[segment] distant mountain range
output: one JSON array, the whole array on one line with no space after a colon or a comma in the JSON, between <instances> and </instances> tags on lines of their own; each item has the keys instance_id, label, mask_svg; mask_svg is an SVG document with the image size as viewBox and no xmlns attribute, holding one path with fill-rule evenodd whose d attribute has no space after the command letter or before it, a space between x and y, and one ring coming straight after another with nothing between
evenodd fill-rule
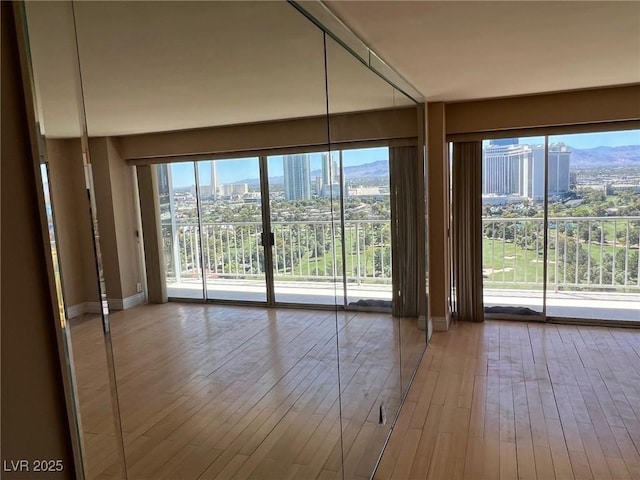
<instances>
[{"instance_id":1,"label":"distant mountain range","mask_svg":"<svg viewBox=\"0 0 640 480\"><path fill-rule=\"evenodd\" d=\"M389 176L388 160L381 160L355 166L349 166L344 168L346 180L357 179L364 179ZM275 185L284 184L284 176L274 176L269 178L270 183ZM245 183L249 185L259 185L259 179L254 178L240 180L234 183ZM315 177L323 176L319 168L318 170L313 170L310 175L313 184Z\"/></svg>"},{"instance_id":2,"label":"distant mountain range","mask_svg":"<svg viewBox=\"0 0 640 480\"><path fill-rule=\"evenodd\" d=\"M606 146L587 149L580 149L569 146L571 153L571 167L578 169L611 166L619 167L624 166L635 166L640 167L640 145L609 147Z\"/></svg>"},{"instance_id":3,"label":"distant mountain range","mask_svg":"<svg viewBox=\"0 0 640 480\"><path fill-rule=\"evenodd\" d=\"M631 145L612 147L605 146L586 149L581 149L569 146L572 153L571 158L571 168L582 169L612 166L618 167L625 166L635 166L640 167L640 145ZM389 176L388 160L381 160L360 165L345 167L345 176L347 180L366 179ZM271 184L280 185L284 183L283 175L268 178ZM240 180L234 183L245 183L249 185L259 185L259 179L254 178ZM311 175L312 183L316 177L323 175L320 170L312 170Z\"/></svg>"}]
</instances>

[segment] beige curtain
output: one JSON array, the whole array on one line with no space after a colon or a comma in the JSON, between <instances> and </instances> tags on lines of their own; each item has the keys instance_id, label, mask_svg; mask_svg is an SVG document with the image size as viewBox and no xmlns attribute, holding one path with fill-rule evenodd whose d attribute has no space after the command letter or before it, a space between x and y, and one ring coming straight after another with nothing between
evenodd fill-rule
<instances>
[{"instance_id":1,"label":"beige curtain","mask_svg":"<svg viewBox=\"0 0 640 480\"><path fill-rule=\"evenodd\" d=\"M420 294L424 295L424 246L421 240L420 229L424 227L421 221L425 215L420 203L424 201L423 184L423 170L416 146L409 147L389 147L391 209L392 275L392 309L393 315L403 317L417 317L419 313Z\"/></svg>"},{"instance_id":2,"label":"beige curtain","mask_svg":"<svg viewBox=\"0 0 640 480\"><path fill-rule=\"evenodd\" d=\"M480 140L470 142L457 142L453 143L452 186L452 235L454 290L455 299L454 316L460 320L480 322L484 320L483 301L482 252L481 218L482 210L482 146Z\"/></svg>"}]
</instances>

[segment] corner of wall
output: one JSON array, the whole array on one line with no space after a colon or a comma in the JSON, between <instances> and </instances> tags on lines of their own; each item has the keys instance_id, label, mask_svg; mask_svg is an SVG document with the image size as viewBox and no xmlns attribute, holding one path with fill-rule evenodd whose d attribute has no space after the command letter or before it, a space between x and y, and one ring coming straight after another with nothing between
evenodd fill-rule
<instances>
[{"instance_id":1,"label":"corner of wall","mask_svg":"<svg viewBox=\"0 0 640 480\"><path fill-rule=\"evenodd\" d=\"M449 312L444 316L438 316L429 318L432 323L433 327L433 331L442 332L447 332L449 329L451 321L451 316Z\"/></svg>"}]
</instances>

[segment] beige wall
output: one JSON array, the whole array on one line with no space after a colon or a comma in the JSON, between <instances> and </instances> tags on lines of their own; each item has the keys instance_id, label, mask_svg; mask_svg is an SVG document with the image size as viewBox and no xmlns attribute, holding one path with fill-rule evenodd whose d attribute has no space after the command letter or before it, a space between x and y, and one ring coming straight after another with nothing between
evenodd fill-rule
<instances>
[{"instance_id":1,"label":"beige wall","mask_svg":"<svg viewBox=\"0 0 640 480\"><path fill-rule=\"evenodd\" d=\"M543 127L636 120L640 119L640 85L593 89L568 92L453 103L446 104L446 131L447 135L508 129Z\"/></svg>"},{"instance_id":2,"label":"beige wall","mask_svg":"<svg viewBox=\"0 0 640 480\"><path fill-rule=\"evenodd\" d=\"M164 303L168 301L166 282L165 264L163 256L163 242L161 232L160 210L159 201L157 176L155 167L151 165L140 165L138 169L138 184L140 195L140 213L145 245L144 250L149 303Z\"/></svg>"},{"instance_id":3,"label":"beige wall","mask_svg":"<svg viewBox=\"0 0 640 480\"><path fill-rule=\"evenodd\" d=\"M107 298L112 299L122 299L122 293L116 236L115 220L110 170L109 151L106 139L90 139L89 144L90 159L94 182L97 214L100 239L100 248Z\"/></svg>"},{"instance_id":4,"label":"beige wall","mask_svg":"<svg viewBox=\"0 0 640 480\"><path fill-rule=\"evenodd\" d=\"M66 307L78 305L88 302L99 302L98 294L94 251L89 209L86 190L80 143L78 140L58 140L48 139L46 143L52 200L57 228L58 248Z\"/></svg>"},{"instance_id":5,"label":"beige wall","mask_svg":"<svg viewBox=\"0 0 640 480\"><path fill-rule=\"evenodd\" d=\"M210 153L242 152L246 155L260 151L284 149L295 147L299 151L301 146L316 149L326 148L328 142L327 129L327 118L317 117L238 125L116 137L115 141L122 157L126 160ZM341 143L387 141L391 139L416 138L418 129L416 111L416 106L392 109L332 115L330 123L332 147L338 148Z\"/></svg>"},{"instance_id":6,"label":"beige wall","mask_svg":"<svg viewBox=\"0 0 640 480\"><path fill-rule=\"evenodd\" d=\"M447 231L449 225L448 198L449 193L448 176L448 166L446 162L445 123L445 105L441 103L432 103L427 106L426 113L427 141L428 195L428 230L429 234L428 245L429 271L429 317L432 321L435 330L444 330L448 329L449 309L448 303L449 295L449 253Z\"/></svg>"},{"instance_id":7,"label":"beige wall","mask_svg":"<svg viewBox=\"0 0 640 480\"><path fill-rule=\"evenodd\" d=\"M137 225L136 212L134 206L138 200L134 192L135 167L127 165L121 158L112 141L108 140L108 147L112 199L120 275L120 286L123 299L137 294L137 283L142 282L140 267L140 252L139 235L137 235Z\"/></svg>"},{"instance_id":8,"label":"beige wall","mask_svg":"<svg viewBox=\"0 0 640 480\"><path fill-rule=\"evenodd\" d=\"M143 282L140 270L140 256L135 215L133 184L133 167L129 166L121 159L112 139L102 137L90 139L89 144L90 157L93 171L100 236L100 244L107 295L109 300L121 301L137 293L136 284Z\"/></svg>"},{"instance_id":9,"label":"beige wall","mask_svg":"<svg viewBox=\"0 0 640 480\"><path fill-rule=\"evenodd\" d=\"M2 74L1 86L2 90L1 199L1 224L2 232L1 255L2 298L1 307L2 328L1 347L2 372L1 377L2 400L1 405L2 421L1 440L3 460L60 459L66 469L61 473L48 473L43 475L49 479L75 478L74 468L57 346L53 305L49 287L45 253L45 242L38 212L41 199L37 196L33 162L29 142L27 121L21 84L11 2L0 2ZM27 478L31 474L2 472L2 479Z\"/></svg>"}]
</instances>

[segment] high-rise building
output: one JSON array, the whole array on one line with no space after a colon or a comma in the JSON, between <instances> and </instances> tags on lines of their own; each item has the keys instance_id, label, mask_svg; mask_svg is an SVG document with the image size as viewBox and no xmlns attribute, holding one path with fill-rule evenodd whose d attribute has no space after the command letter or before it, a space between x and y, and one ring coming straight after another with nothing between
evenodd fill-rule
<instances>
[{"instance_id":1,"label":"high-rise building","mask_svg":"<svg viewBox=\"0 0 640 480\"><path fill-rule=\"evenodd\" d=\"M510 144L506 145L496 144L493 142L485 148L483 154L483 194L510 195L522 195L524 175L524 165L531 154L531 150L529 146L525 145Z\"/></svg>"},{"instance_id":2,"label":"high-rise building","mask_svg":"<svg viewBox=\"0 0 640 480\"><path fill-rule=\"evenodd\" d=\"M549 177L549 194L552 195L565 193L569 191L570 183L570 158L571 152L567 146L561 142L549 144L548 153Z\"/></svg>"},{"instance_id":3,"label":"high-rise building","mask_svg":"<svg viewBox=\"0 0 640 480\"><path fill-rule=\"evenodd\" d=\"M311 193L310 164L310 159L308 154L298 154L294 155L285 155L283 159L284 180L285 192L285 198L288 200L311 199Z\"/></svg>"},{"instance_id":4,"label":"high-rise building","mask_svg":"<svg viewBox=\"0 0 640 480\"><path fill-rule=\"evenodd\" d=\"M322 156L322 186L327 185L334 183L334 167L330 153L323 153Z\"/></svg>"},{"instance_id":5,"label":"high-rise building","mask_svg":"<svg viewBox=\"0 0 640 480\"><path fill-rule=\"evenodd\" d=\"M521 145L510 139L503 142L491 141L489 145L484 148L483 157L483 195L514 195L539 200L544 199L545 189L545 152L544 145ZM554 143L549 145L548 156L548 195L558 195L569 191L570 179L569 173L570 163L570 149L563 143Z\"/></svg>"},{"instance_id":6,"label":"high-rise building","mask_svg":"<svg viewBox=\"0 0 640 480\"><path fill-rule=\"evenodd\" d=\"M532 146L527 146L529 153L523 164L523 172L522 187L518 194L524 197L539 200L544 199L545 178L544 145L536 145Z\"/></svg>"},{"instance_id":7,"label":"high-rise building","mask_svg":"<svg viewBox=\"0 0 640 480\"><path fill-rule=\"evenodd\" d=\"M217 177L217 172L216 163L215 161L211 161L211 174L210 185L211 189L210 193L214 200L216 199L217 195L218 186Z\"/></svg>"},{"instance_id":8,"label":"high-rise building","mask_svg":"<svg viewBox=\"0 0 640 480\"><path fill-rule=\"evenodd\" d=\"M550 143L548 149L548 192L549 196L562 194L568 192L570 187L570 157L571 153L568 147L562 142ZM541 199L544 197L544 160L545 150L544 145L537 145L532 148L534 172L529 178L530 190L525 192L522 196L533 197Z\"/></svg>"},{"instance_id":9,"label":"high-rise building","mask_svg":"<svg viewBox=\"0 0 640 480\"><path fill-rule=\"evenodd\" d=\"M239 183L237 184L223 184L218 187L219 193L220 195L228 197L231 196L242 196L248 193L248 184L244 183Z\"/></svg>"}]
</instances>

